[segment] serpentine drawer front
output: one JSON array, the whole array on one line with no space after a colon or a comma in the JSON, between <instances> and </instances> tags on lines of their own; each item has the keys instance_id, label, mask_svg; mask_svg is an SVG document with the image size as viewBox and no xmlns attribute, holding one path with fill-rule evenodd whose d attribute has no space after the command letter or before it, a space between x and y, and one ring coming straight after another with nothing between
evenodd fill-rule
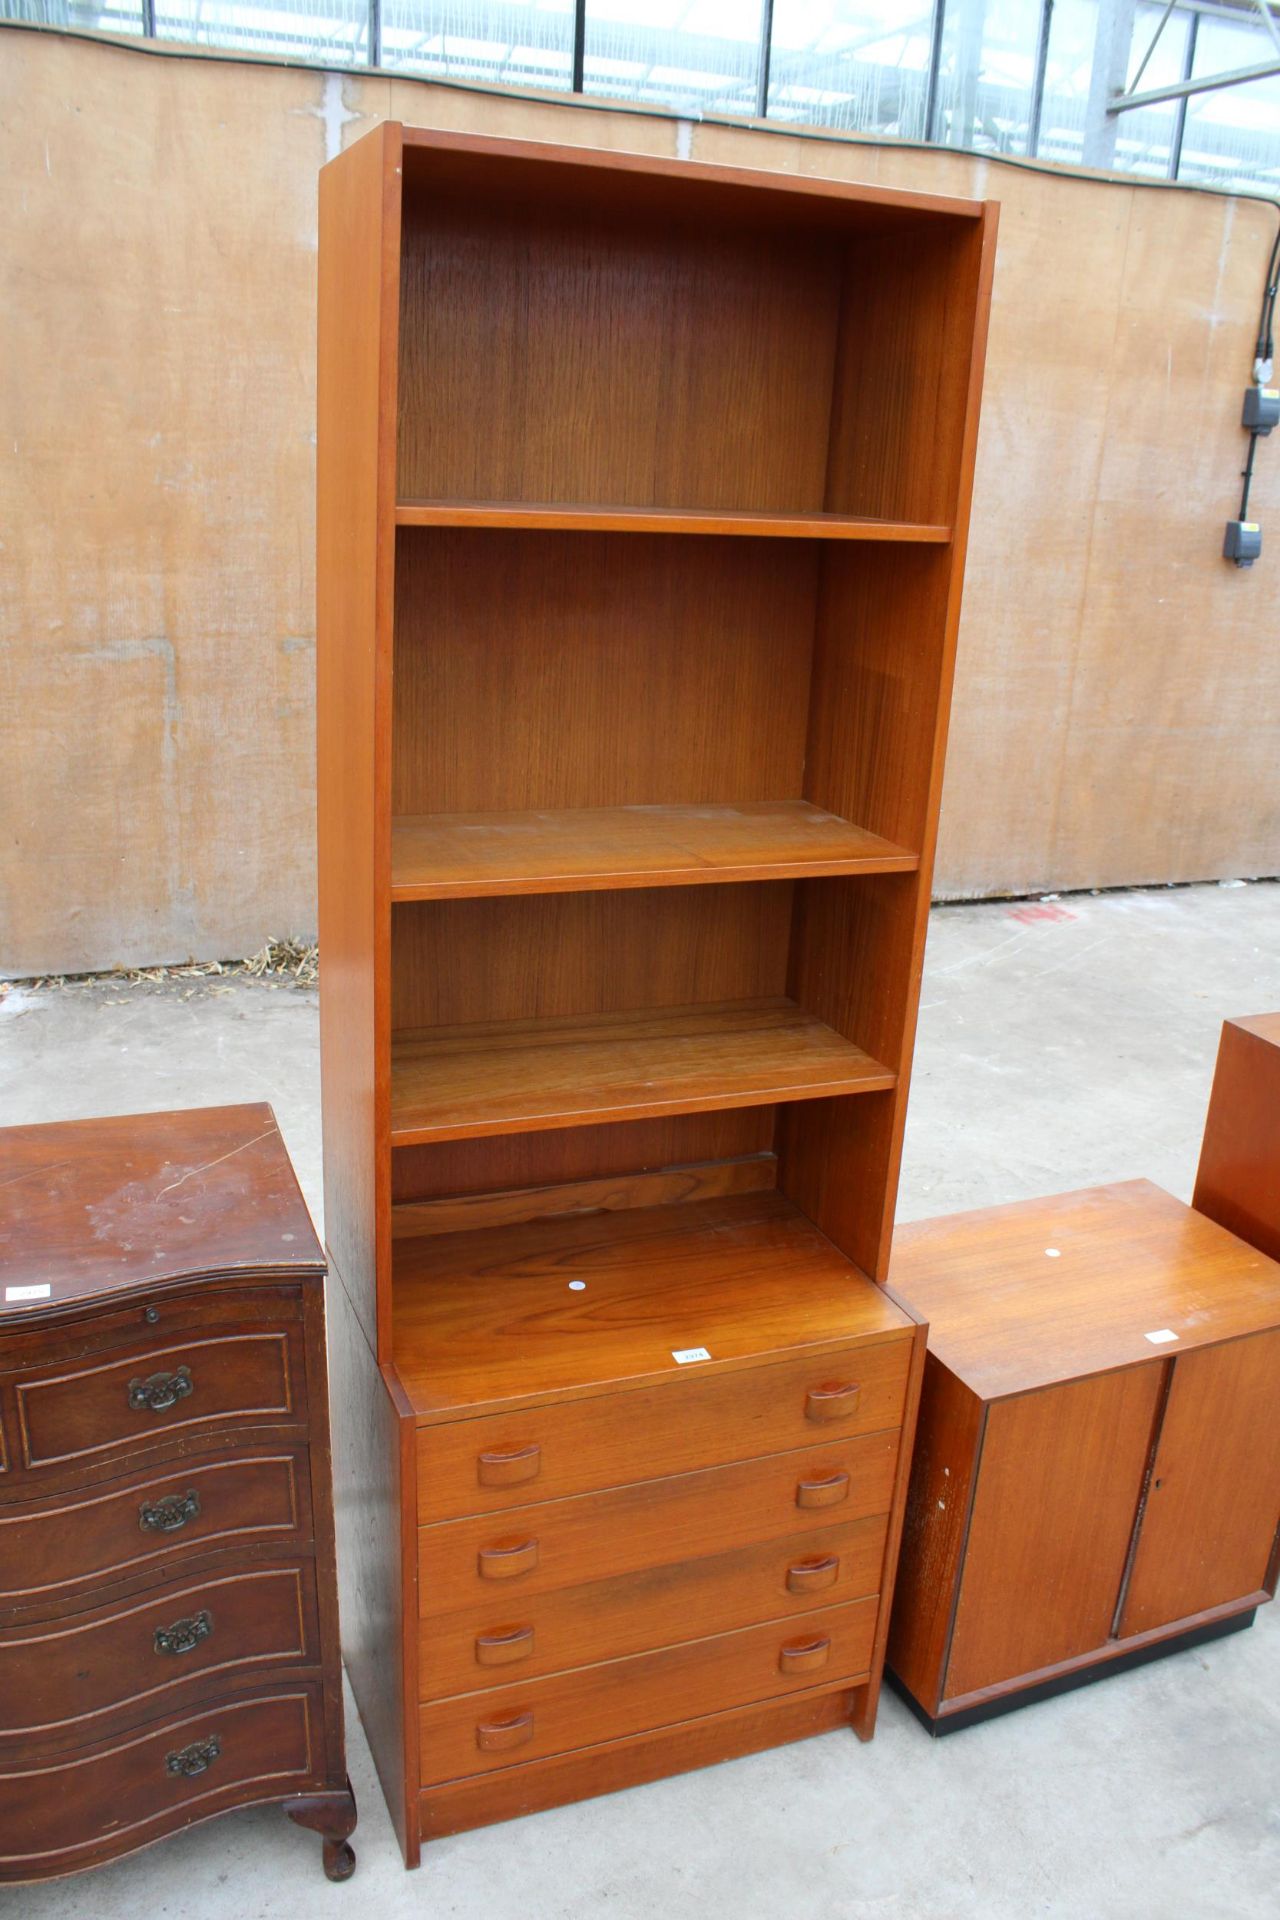
<instances>
[{"instance_id":1,"label":"serpentine drawer front","mask_svg":"<svg viewBox=\"0 0 1280 1920\"><path fill-rule=\"evenodd\" d=\"M339 1880L352 1872L355 1810L345 1772L329 1441L323 1260L270 1109L260 1105L0 1131L0 1179L8 1201L0 1225L0 1673L0 1882L43 1878L103 1862L208 1815L262 1800L284 1801L292 1818L322 1834L325 1872Z\"/></svg>"}]
</instances>

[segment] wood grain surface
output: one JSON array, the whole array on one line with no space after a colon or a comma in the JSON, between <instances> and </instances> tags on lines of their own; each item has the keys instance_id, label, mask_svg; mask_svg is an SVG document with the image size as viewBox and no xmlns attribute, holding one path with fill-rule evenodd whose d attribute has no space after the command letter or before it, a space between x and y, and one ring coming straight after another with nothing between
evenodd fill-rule
<instances>
[{"instance_id":1,"label":"wood grain surface","mask_svg":"<svg viewBox=\"0 0 1280 1920\"><path fill-rule=\"evenodd\" d=\"M1224 1022L1192 1206L1275 1259L1280 1259L1280 1013Z\"/></svg>"}]
</instances>

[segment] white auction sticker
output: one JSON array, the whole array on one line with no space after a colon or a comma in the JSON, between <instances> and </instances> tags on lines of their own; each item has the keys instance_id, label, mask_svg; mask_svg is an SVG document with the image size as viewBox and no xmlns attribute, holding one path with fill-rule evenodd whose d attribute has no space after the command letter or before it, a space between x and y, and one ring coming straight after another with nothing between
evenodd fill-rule
<instances>
[{"instance_id":1,"label":"white auction sticker","mask_svg":"<svg viewBox=\"0 0 1280 1920\"><path fill-rule=\"evenodd\" d=\"M709 1360L711 1356L708 1350L703 1347L684 1350L672 1350L672 1357L678 1365Z\"/></svg>"},{"instance_id":2,"label":"white auction sticker","mask_svg":"<svg viewBox=\"0 0 1280 1920\"><path fill-rule=\"evenodd\" d=\"M5 1303L49 1298L51 1294L51 1283L33 1284L34 1285L9 1286L5 1288Z\"/></svg>"},{"instance_id":3,"label":"white auction sticker","mask_svg":"<svg viewBox=\"0 0 1280 1920\"><path fill-rule=\"evenodd\" d=\"M1175 1341L1178 1337L1174 1331L1167 1329L1160 1329L1145 1333L1144 1337L1148 1342L1158 1345L1165 1344Z\"/></svg>"}]
</instances>

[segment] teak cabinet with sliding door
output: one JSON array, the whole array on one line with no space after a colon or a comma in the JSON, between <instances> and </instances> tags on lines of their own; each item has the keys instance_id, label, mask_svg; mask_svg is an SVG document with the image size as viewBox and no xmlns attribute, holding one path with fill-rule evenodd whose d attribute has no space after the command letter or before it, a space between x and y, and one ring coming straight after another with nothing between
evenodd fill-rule
<instances>
[{"instance_id":1,"label":"teak cabinet with sliding door","mask_svg":"<svg viewBox=\"0 0 1280 1920\"><path fill-rule=\"evenodd\" d=\"M326 1226L332 1272L346 1657L408 1860L426 1837L849 1723L867 1737L874 1720L924 1334L881 1290L893 1220L957 626L995 228L991 205L640 157L384 127L325 168L321 188L319 462L319 789Z\"/></svg>"}]
</instances>

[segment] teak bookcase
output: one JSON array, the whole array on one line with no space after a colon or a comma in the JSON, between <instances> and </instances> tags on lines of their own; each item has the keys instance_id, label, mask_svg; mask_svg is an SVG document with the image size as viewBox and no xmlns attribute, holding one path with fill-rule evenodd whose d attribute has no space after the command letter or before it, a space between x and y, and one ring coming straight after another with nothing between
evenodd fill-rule
<instances>
[{"instance_id":1,"label":"teak bookcase","mask_svg":"<svg viewBox=\"0 0 1280 1920\"><path fill-rule=\"evenodd\" d=\"M332 1265L345 1653L408 1862L427 1837L850 1722L866 1737L874 1721L924 1334L884 1293L932 867L995 235L994 206L763 173L386 126L325 167L321 183L319 457L319 806L326 1229Z\"/></svg>"}]
</instances>

